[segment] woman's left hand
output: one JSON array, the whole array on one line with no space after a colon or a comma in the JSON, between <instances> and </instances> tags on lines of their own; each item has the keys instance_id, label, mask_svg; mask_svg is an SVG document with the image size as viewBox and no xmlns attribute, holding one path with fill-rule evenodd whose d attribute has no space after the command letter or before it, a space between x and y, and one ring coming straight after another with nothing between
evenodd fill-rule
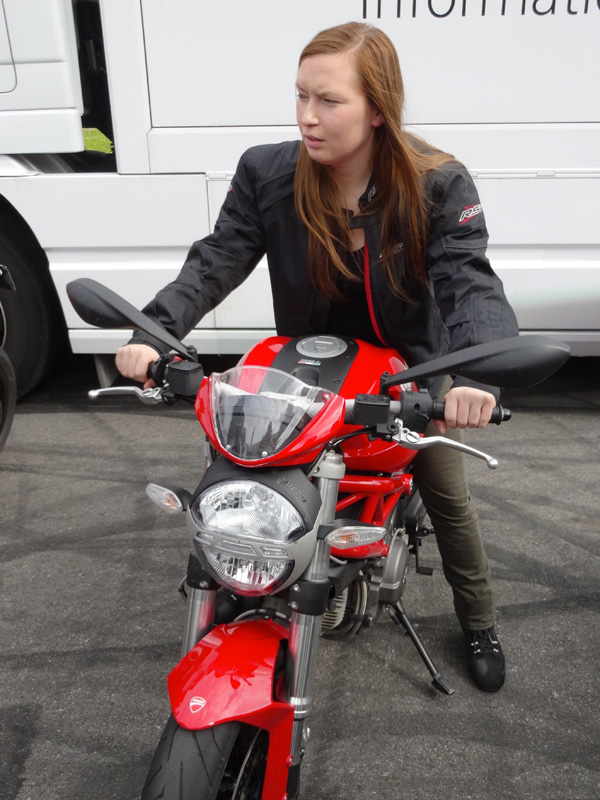
<instances>
[{"instance_id":1,"label":"woman's left hand","mask_svg":"<svg viewBox=\"0 0 600 800\"><path fill-rule=\"evenodd\" d=\"M445 421L434 421L436 425L443 435L448 428L484 428L489 421L496 402L495 397L490 393L469 387L454 387L448 391L444 399L445 405Z\"/></svg>"}]
</instances>

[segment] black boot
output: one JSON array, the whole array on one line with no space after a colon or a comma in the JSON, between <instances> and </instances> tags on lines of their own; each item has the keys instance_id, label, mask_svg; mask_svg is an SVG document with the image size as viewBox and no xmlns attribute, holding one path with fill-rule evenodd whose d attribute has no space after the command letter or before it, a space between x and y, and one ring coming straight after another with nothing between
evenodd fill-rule
<instances>
[{"instance_id":1,"label":"black boot","mask_svg":"<svg viewBox=\"0 0 600 800\"><path fill-rule=\"evenodd\" d=\"M481 690L489 692L497 692L505 682L505 661L500 644L497 638L494 627L483 630L474 630L462 629L469 648L468 661L471 675L475 683Z\"/></svg>"}]
</instances>

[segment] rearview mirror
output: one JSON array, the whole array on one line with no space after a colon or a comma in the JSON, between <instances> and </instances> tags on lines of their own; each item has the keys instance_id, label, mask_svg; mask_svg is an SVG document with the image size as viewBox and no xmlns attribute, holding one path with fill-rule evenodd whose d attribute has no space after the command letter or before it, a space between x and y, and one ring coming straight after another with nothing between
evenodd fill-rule
<instances>
[{"instance_id":1,"label":"rearview mirror","mask_svg":"<svg viewBox=\"0 0 600 800\"><path fill-rule=\"evenodd\" d=\"M109 288L92 279L82 277L67 284L67 294L72 304L79 315L85 322L96 327L105 328L134 328L144 332L157 339L186 359L197 361L197 356L189 352L185 345L170 334L158 323L147 317L140 311Z\"/></svg>"},{"instance_id":2,"label":"rearview mirror","mask_svg":"<svg viewBox=\"0 0 600 800\"><path fill-rule=\"evenodd\" d=\"M570 348L565 344L550 337L538 335L531 335L504 339L478 345L438 358L394 375L382 377L380 387L382 393L393 386L436 376L449 374L462 376L481 383L509 388L524 388L536 385L556 372L570 357Z\"/></svg>"}]
</instances>

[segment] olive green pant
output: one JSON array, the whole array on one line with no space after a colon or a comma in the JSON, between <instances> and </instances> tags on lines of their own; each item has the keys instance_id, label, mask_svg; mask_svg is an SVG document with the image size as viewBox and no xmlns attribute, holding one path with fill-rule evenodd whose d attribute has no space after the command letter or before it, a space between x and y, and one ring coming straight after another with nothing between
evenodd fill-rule
<instances>
[{"instance_id":1,"label":"olive green pant","mask_svg":"<svg viewBox=\"0 0 600 800\"><path fill-rule=\"evenodd\" d=\"M441 445L435 445L418 453L410 468L415 477L423 501L434 529L443 565L444 574L453 591L455 611L461 625L468 629L484 629L494 625L494 602L489 563L484 550L477 515L470 498L465 466L465 456L460 452ZM448 430L446 437L463 442L462 430ZM438 429L431 423L425 436L439 435Z\"/></svg>"}]
</instances>

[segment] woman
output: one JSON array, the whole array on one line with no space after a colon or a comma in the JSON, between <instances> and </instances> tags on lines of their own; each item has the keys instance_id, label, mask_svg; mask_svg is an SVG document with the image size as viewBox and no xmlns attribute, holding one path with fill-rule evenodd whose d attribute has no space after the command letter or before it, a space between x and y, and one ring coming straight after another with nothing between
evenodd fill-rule
<instances>
[{"instance_id":1,"label":"woman","mask_svg":"<svg viewBox=\"0 0 600 800\"><path fill-rule=\"evenodd\" d=\"M278 334L294 337L314 333L344 334L399 350L410 366L463 347L517 334L516 319L485 256L487 233L477 192L464 166L409 134L402 129L403 88L397 53L389 38L379 29L362 23L349 23L319 33L301 53L297 79L297 121L303 140L253 148L243 154L213 234L193 245L179 277L160 292L144 311L180 338L243 281L266 252L268 259ZM498 691L505 679L504 658L494 630L494 608L488 563L469 496L461 454L447 448L422 451L414 461L414 471L436 534L446 577L452 588L456 612L467 642L471 675L484 691ZM499 394L498 389L458 378L445 394L445 422L436 423L441 432L458 438L463 427L485 427ZM138 333L117 355L117 366L123 375L144 382L149 362L156 360L161 345Z\"/></svg>"}]
</instances>

